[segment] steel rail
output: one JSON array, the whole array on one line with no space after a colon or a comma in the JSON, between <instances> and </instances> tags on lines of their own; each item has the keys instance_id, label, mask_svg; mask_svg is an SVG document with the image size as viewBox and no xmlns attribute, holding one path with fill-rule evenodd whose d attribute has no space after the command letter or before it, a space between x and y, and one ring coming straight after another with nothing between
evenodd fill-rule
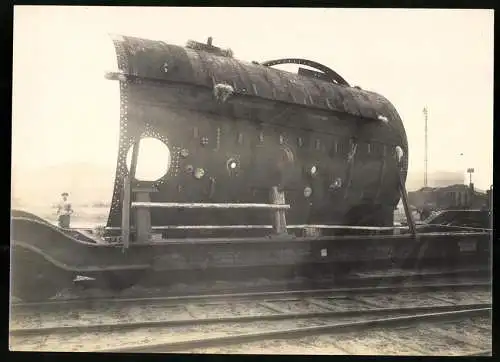
<instances>
[{"instance_id":1,"label":"steel rail","mask_svg":"<svg viewBox=\"0 0 500 362\"><path fill-rule=\"evenodd\" d=\"M402 316L351 322L329 324L325 325L276 330L252 333L246 333L235 335L227 335L173 342L165 342L125 347L98 350L98 352L119 352L123 353L136 352L162 353L180 351L188 351L197 348L201 348L214 347L223 345L247 343L259 341L266 339L288 339L328 333L343 333L361 330L365 330L369 328L392 327L425 322L448 321L460 320L476 316L482 316L491 314L492 308L489 307L485 308L481 308L442 312L417 314L408 316Z\"/></svg>"},{"instance_id":2,"label":"steel rail","mask_svg":"<svg viewBox=\"0 0 500 362\"><path fill-rule=\"evenodd\" d=\"M63 307L94 306L97 304L112 305L129 304L135 305L144 304L155 304L170 305L190 302L207 303L214 302L243 301L251 299L256 300L283 300L284 298L301 297L305 296L310 297L332 296L341 297L347 297L364 293L369 294L383 294L412 291L426 291L449 290L479 288L491 288L491 282L485 281L472 281L474 282L450 283L425 283L390 286L349 287L339 288L290 290L280 291L254 292L236 293L206 294L184 295L153 297L127 298L92 298L80 299L58 300L47 301L43 302L11 303L11 309L32 309L48 307L56 307L59 309Z\"/></svg>"},{"instance_id":3,"label":"steel rail","mask_svg":"<svg viewBox=\"0 0 500 362\"><path fill-rule=\"evenodd\" d=\"M143 328L153 328L179 326L194 325L220 324L227 323L246 323L260 321L266 321L295 319L318 318L345 317L360 317L370 315L379 315L404 314L430 312L445 312L487 308L491 308L491 303L476 303L472 304L402 307L375 308L356 310L349 310L339 311L327 310L318 312L288 313L278 313L263 315L232 316L216 318L193 318L174 320L144 321L138 322L126 322L98 324L62 326L10 329L9 333L13 336L21 336L75 333L106 332L119 331Z\"/></svg>"}]
</instances>

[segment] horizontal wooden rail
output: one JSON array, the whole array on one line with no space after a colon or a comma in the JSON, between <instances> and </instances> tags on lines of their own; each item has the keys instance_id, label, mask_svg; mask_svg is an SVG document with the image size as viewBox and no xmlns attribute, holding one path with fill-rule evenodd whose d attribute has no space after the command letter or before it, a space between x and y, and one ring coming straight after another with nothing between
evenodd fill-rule
<instances>
[{"instance_id":1,"label":"horizontal wooden rail","mask_svg":"<svg viewBox=\"0 0 500 362\"><path fill-rule=\"evenodd\" d=\"M272 225L167 225L165 226L152 226L151 229L152 231L175 230L193 230L226 229L272 229ZM120 230L120 227L107 227L106 230Z\"/></svg>"},{"instance_id":2,"label":"horizontal wooden rail","mask_svg":"<svg viewBox=\"0 0 500 362\"><path fill-rule=\"evenodd\" d=\"M302 225L291 225L286 227L293 229L304 229L308 228L315 229L328 229L351 230L367 230L380 231L389 230L404 229L408 229L408 227L400 226L385 227L367 226L360 226L338 225L310 225L304 224Z\"/></svg>"},{"instance_id":3,"label":"horizontal wooden rail","mask_svg":"<svg viewBox=\"0 0 500 362\"><path fill-rule=\"evenodd\" d=\"M161 202L133 202L131 206L134 208L164 208L181 209L185 208L194 209L268 209L279 210L290 209L290 205L284 204L267 204L245 203L183 203Z\"/></svg>"},{"instance_id":4,"label":"horizontal wooden rail","mask_svg":"<svg viewBox=\"0 0 500 362\"><path fill-rule=\"evenodd\" d=\"M219 229L272 229L273 225L166 225L164 226L153 226L150 228L154 231L169 230L196 230ZM388 227L353 226L339 225L287 225L287 229L304 229L308 228L315 229L324 229L355 230L370 230L377 231L401 229L407 229L407 227L400 226ZM106 230L120 230L120 227L107 227Z\"/></svg>"},{"instance_id":5,"label":"horizontal wooden rail","mask_svg":"<svg viewBox=\"0 0 500 362\"><path fill-rule=\"evenodd\" d=\"M152 230L180 230L187 229L185 230L194 229L199 230L210 229L271 229L273 225L167 225L165 226L151 226ZM303 229L307 228L328 229L351 230L364 230L385 231L402 229L408 229L408 227L404 226L383 227L361 226L328 225L287 225L287 229ZM86 227L74 227L66 229L62 228L62 230L71 231L84 231L93 232L96 228ZM465 227L454 227L461 229L475 231L492 231L492 229ZM107 230L121 230L121 227L106 227ZM437 225L440 226L447 227L442 225Z\"/></svg>"},{"instance_id":6,"label":"horizontal wooden rail","mask_svg":"<svg viewBox=\"0 0 500 362\"><path fill-rule=\"evenodd\" d=\"M458 229L470 230L483 231L493 231L493 229L489 228L483 228L464 226L452 225L434 224L423 224L426 226L434 226L444 228L448 228L453 229L451 228Z\"/></svg>"}]
</instances>

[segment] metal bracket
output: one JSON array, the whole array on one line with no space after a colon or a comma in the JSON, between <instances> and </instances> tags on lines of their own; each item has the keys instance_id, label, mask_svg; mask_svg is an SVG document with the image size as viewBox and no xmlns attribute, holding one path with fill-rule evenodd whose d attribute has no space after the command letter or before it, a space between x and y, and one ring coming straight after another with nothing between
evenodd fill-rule
<instances>
[{"instance_id":1,"label":"metal bracket","mask_svg":"<svg viewBox=\"0 0 500 362\"><path fill-rule=\"evenodd\" d=\"M401 172L398 172L399 188L405 212L406 217L408 222L409 231L413 237L416 237L416 228L415 223L411 214L411 209L410 211L408 200L407 193Z\"/></svg>"}]
</instances>

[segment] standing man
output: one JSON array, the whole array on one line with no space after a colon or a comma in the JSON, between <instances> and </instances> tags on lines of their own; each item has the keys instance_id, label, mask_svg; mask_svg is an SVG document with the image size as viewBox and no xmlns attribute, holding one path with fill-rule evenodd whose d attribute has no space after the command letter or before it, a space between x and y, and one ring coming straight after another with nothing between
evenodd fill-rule
<instances>
[{"instance_id":1,"label":"standing man","mask_svg":"<svg viewBox=\"0 0 500 362\"><path fill-rule=\"evenodd\" d=\"M62 199L58 205L57 209L57 213L58 217L59 227L64 228L69 228L70 226L70 219L71 215L73 212L71 204L68 200L69 193L65 192L61 194L62 198Z\"/></svg>"}]
</instances>

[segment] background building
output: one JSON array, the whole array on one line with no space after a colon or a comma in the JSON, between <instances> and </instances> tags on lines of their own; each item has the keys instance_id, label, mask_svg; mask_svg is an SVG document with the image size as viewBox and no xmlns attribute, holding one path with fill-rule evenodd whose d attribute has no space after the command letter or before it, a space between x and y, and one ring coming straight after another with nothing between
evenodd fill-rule
<instances>
[{"instance_id":1,"label":"background building","mask_svg":"<svg viewBox=\"0 0 500 362\"><path fill-rule=\"evenodd\" d=\"M444 187L452 185L460 184L461 185L465 184L465 169L464 172L458 171L436 171L428 173L428 187ZM423 172L410 172L408 175L406 185L408 191L413 191L418 190L424 186L424 176Z\"/></svg>"}]
</instances>

